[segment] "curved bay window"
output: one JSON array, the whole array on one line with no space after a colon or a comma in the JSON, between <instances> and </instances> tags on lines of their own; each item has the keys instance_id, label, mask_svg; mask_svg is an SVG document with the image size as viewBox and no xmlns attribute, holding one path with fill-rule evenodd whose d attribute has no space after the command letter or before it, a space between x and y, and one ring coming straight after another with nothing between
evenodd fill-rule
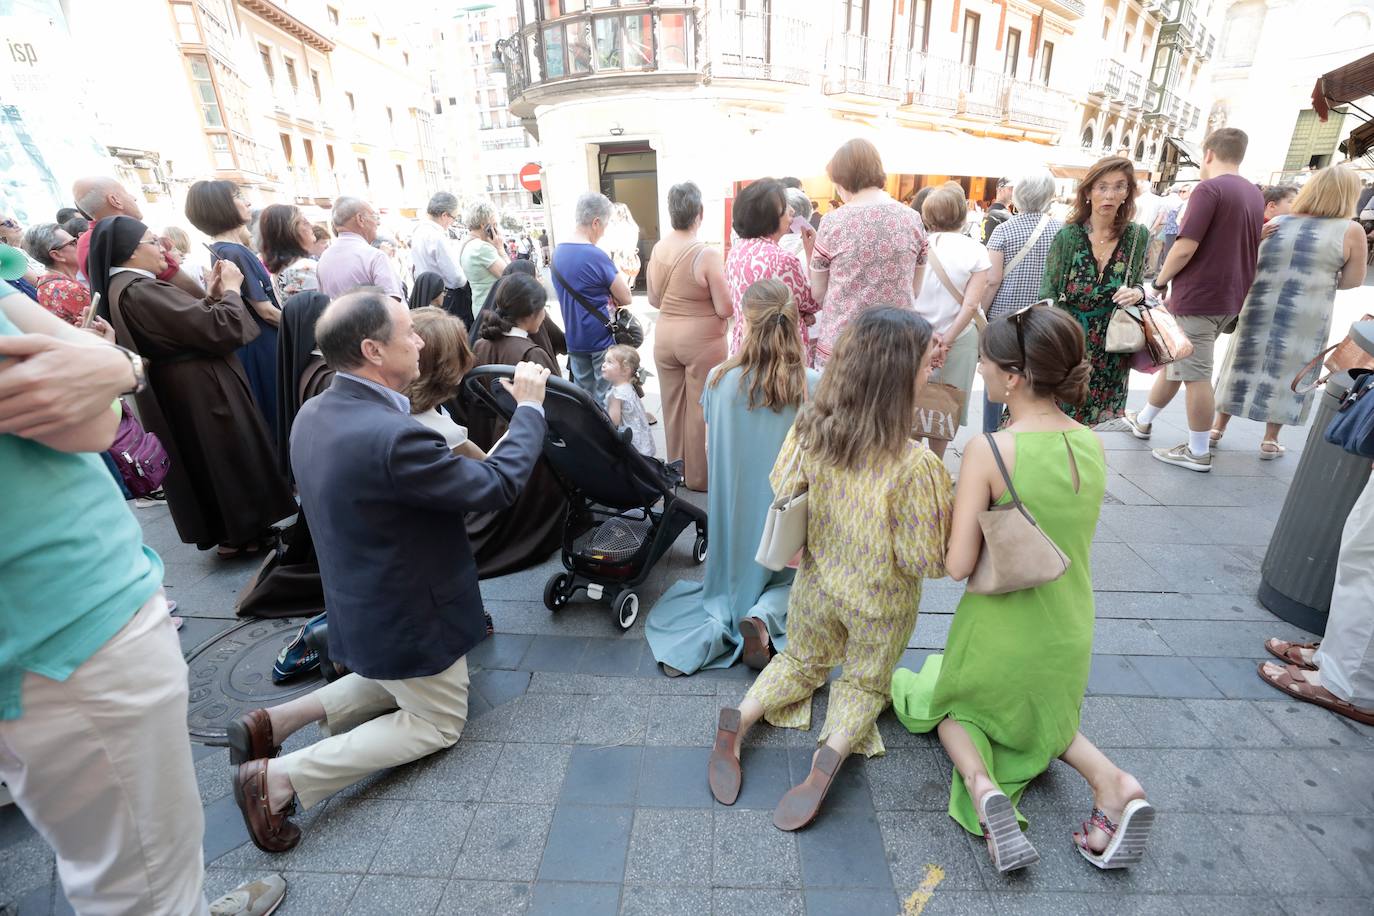
<instances>
[{"instance_id":1,"label":"curved bay window","mask_svg":"<svg viewBox=\"0 0 1374 916\"><path fill-rule=\"evenodd\" d=\"M669 72L691 71L696 68L695 51L696 9L692 3L636 0L519 0L520 32L503 43L502 56L513 96L531 85L604 73L664 71Z\"/></svg>"}]
</instances>

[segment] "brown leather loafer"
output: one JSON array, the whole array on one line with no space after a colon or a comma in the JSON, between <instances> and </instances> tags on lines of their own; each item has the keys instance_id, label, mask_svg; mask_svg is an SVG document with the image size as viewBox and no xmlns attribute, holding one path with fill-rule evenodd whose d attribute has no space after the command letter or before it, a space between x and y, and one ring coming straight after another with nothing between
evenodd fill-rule
<instances>
[{"instance_id":1,"label":"brown leather loafer","mask_svg":"<svg viewBox=\"0 0 1374 916\"><path fill-rule=\"evenodd\" d=\"M238 766L252 760L276 757L282 748L274 742L270 718L266 709L260 708L248 711L227 725L227 737L229 745L231 765Z\"/></svg>"},{"instance_id":2,"label":"brown leather loafer","mask_svg":"<svg viewBox=\"0 0 1374 916\"><path fill-rule=\"evenodd\" d=\"M774 825L783 831L794 831L806 827L815 819L819 812L820 806L844 760L839 753L828 745L823 745L816 757L812 769L805 780L785 794L774 811Z\"/></svg>"},{"instance_id":3,"label":"brown leather loafer","mask_svg":"<svg viewBox=\"0 0 1374 916\"><path fill-rule=\"evenodd\" d=\"M241 765L233 773L232 782L234 795L253 843L262 851L271 853L284 852L296 846L301 836L299 827L289 820L285 814L275 814L271 812L267 788L267 774L268 760L256 758Z\"/></svg>"},{"instance_id":4,"label":"brown leather loafer","mask_svg":"<svg viewBox=\"0 0 1374 916\"><path fill-rule=\"evenodd\" d=\"M775 653L767 628L763 621L756 617L746 617L740 621L740 630L743 640L742 660L750 669L759 670L765 668Z\"/></svg>"},{"instance_id":5,"label":"brown leather loafer","mask_svg":"<svg viewBox=\"0 0 1374 916\"><path fill-rule=\"evenodd\" d=\"M714 798L723 805L733 805L738 797L742 780L740 763L734 749L741 722L740 711L736 708L723 708L720 712L715 743L708 762L708 783Z\"/></svg>"}]
</instances>

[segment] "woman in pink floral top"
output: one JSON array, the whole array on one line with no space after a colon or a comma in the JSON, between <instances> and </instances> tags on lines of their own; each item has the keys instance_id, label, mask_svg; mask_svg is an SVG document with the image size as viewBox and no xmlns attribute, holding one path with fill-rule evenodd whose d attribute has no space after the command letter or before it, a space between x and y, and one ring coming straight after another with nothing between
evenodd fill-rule
<instances>
[{"instance_id":1,"label":"woman in pink floral top","mask_svg":"<svg viewBox=\"0 0 1374 916\"><path fill-rule=\"evenodd\" d=\"M913 307L922 284L927 254L927 236L919 214L890 197L884 189L886 178L877 149L866 140L854 139L840 147L826 167L843 206L822 217L810 263L810 285L816 300L822 307L816 342L816 368L823 368L845 326L864 309L881 306Z\"/></svg>"},{"instance_id":2,"label":"woman in pink floral top","mask_svg":"<svg viewBox=\"0 0 1374 916\"><path fill-rule=\"evenodd\" d=\"M34 225L24 234L23 245L29 255L49 269L36 283L38 303L45 309L73 326L81 327L91 298L88 288L77 280L77 240L55 223Z\"/></svg>"},{"instance_id":3,"label":"woman in pink floral top","mask_svg":"<svg viewBox=\"0 0 1374 916\"><path fill-rule=\"evenodd\" d=\"M801 261L778 245L778 240L789 231L792 218L781 183L770 177L754 182L741 191L733 206L732 226L739 239L731 245L725 268L725 273L736 315L731 331L729 351L732 355L739 350L744 337L742 300L745 290L756 281L765 278L779 279L791 291L800 315L799 332L809 355L811 347L808 326L814 323L819 306L813 296ZM803 234L803 241L809 255L816 233L808 227Z\"/></svg>"}]
</instances>

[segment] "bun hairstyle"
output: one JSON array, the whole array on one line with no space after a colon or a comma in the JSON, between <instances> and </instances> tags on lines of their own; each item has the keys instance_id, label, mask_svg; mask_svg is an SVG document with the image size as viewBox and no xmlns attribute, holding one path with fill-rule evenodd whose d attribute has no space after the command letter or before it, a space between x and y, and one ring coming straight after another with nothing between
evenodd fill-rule
<instances>
[{"instance_id":1,"label":"bun hairstyle","mask_svg":"<svg viewBox=\"0 0 1374 916\"><path fill-rule=\"evenodd\" d=\"M482 339L495 340L510 332L519 322L542 312L546 308L547 295L544 287L534 277L521 273L502 276L490 308L484 309L479 335Z\"/></svg>"},{"instance_id":2,"label":"bun hairstyle","mask_svg":"<svg viewBox=\"0 0 1374 916\"><path fill-rule=\"evenodd\" d=\"M625 344L617 344L607 349L606 356L614 360L629 371L631 377L630 381L638 397L643 398L644 394L640 354L636 349Z\"/></svg>"},{"instance_id":3,"label":"bun hairstyle","mask_svg":"<svg viewBox=\"0 0 1374 916\"><path fill-rule=\"evenodd\" d=\"M1086 358L1084 333L1078 322L1057 308L1037 306L1017 315L991 320L979 339L981 355L1004 370L1023 375L1036 397L1049 398L1068 405L1080 405L1086 400L1092 367ZM1024 366L1020 342L1023 338L1025 345ZM1022 325L1018 336L1017 321Z\"/></svg>"},{"instance_id":4,"label":"bun hairstyle","mask_svg":"<svg viewBox=\"0 0 1374 916\"><path fill-rule=\"evenodd\" d=\"M766 408L774 412L801 404L806 383L805 356L799 333L799 314L790 289L776 278L764 278L750 285L743 294L740 306L747 327L740 350L711 374L708 386L713 388L728 371L737 367L742 368L739 384L741 393L748 389L748 410Z\"/></svg>"},{"instance_id":5,"label":"bun hairstyle","mask_svg":"<svg viewBox=\"0 0 1374 916\"><path fill-rule=\"evenodd\" d=\"M850 322L841 334L812 399L801 408L793 427L801 448L827 465L846 469L899 458L909 446L924 361L929 350L933 332L930 324L911 309L886 306L868 309Z\"/></svg>"}]
</instances>

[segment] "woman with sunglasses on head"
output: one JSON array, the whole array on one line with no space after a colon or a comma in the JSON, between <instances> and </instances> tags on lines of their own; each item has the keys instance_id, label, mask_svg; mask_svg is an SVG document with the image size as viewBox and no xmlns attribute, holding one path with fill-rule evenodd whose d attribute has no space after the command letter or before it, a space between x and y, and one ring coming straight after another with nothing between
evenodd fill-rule
<instances>
[{"instance_id":1,"label":"woman with sunglasses on head","mask_svg":"<svg viewBox=\"0 0 1374 916\"><path fill-rule=\"evenodd\" d=\"M101 309L115 329L117 343L148 359L147 388L136 395L140 415L146 429L159 437L171 461L164 485L171 514L181 540L204 550L218 545L221 558L259 552L274 523L295 513L298 508L275 462L271 439L237 353L260 334L258 326L239 294L242 276L232 261L218 261L210 272L208 296L202 300L157 277L168 265L157 236L139 221L124 215L100 221L93 229L88 264L93 290L101 295Z\"/></svg>"},{"instance_id":2,"label":"woman with sunglasses on head","mask_svg":"<svg viewBox=\"0 0 1374 916\"><path fill-rule=\"evenodd\" d=\"M979 519L985 509L1012 502L1006 479L1038 526L1071 561L1063 576L1041 585L996 595L965 593L956 611L944 654L928 657L918 673L899 668L892 677L893 704L899 720L914 733L935 731L959 773L951 788L949 815L970 833L984 836L995 867L1003 872L1033 864L1039 856L1021 832L1027 821L1014 808L1026 786L1060 757L1087 779L1094 793L1094 810L1082 833L1073 837L1082 854L1100 868L1120 868L1137 862L1154 815L1138 782L1111 762L1077 730L1091 662L1094 614L1090 561L1092 539L1105 493L1105 461L1102 443L1092 431L1067 416L1061 405L1078 405L1087 397L1090 373L1081 327L1061 310L1033 305L1005 318L992 320L981 336L980 371L992 401L1007 406L1011 420L1006 430L970 440L963 456L945 570L952 579L964 580L973 573L986 547ZM1016 563L1016 557L999 557L999 564Z\"/></svg>"},{"instance_id":3,"label":"woman with sunglasses on head","mask_svg":"<svg viewBox=\"0 0 1374 916\"><path fill-rule=\"evenodd\" d=\"M1085 335L1087 357L1093 369L1087 395L1080 405L1062 405L1073 419L1090 427L1125 415L1130 355L1106 351L1107 328L1117 305L1140 305L1146 296L1141 285L1150 230L1132 221L1135 207L1136 183L1132 162L1122 157L1106 157L1092 166L1077 188L1069 223L1057 233L1050 248L1039 296L1054 299L1056 306L1078 321Z\"/></svg>"}]
</instances>

